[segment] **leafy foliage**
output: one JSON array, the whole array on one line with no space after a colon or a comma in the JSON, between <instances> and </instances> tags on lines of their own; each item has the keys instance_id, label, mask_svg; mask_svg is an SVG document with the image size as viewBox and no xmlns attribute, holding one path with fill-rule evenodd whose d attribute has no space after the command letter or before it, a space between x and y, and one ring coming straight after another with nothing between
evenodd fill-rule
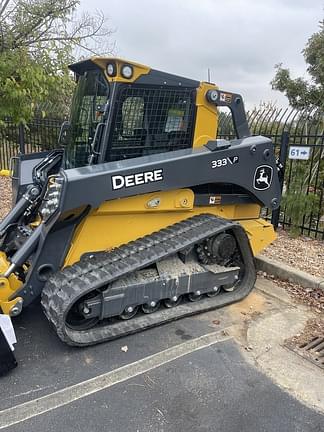
<instances>
[{"instance_id":1,"label":"leafy foliage","mask_svg":"<svg viewBox=\"0 0 324 432\"><path fill-rule=\"evenodd\" d=\"M301 234L301 226L309 224L311 227L312 223L311 217L318 214L320 203L320 197L311 184L307 184L309 163L304 161L295 161L294 175L291 177L288 190L283 194L282 203L282 208L284 208L285 215L291 222L291 227L290 232L292 236L297 236Z\"/></svg>"},{"instance_id":2,"label":"leafy foliage","mask_svg":"<svg viewBox=\"0 0 324 432\"><path fill-rule=\"evenodd\" d=\"M276 73L274 78L271 83L273 89L278 90L286 95L291 105L296 109L315 108L324 109L324 20L320 24L320 29L310 37L303 52L304 57L307 64L307 71L310 76L310 81L300 77L294 79L291 76L290 70L284 67L280 64L276 65Z\"/></svg>"},{"instance_id":3,"label":"leafy foliage","mask_svg":"<svg viewBox=\"0 0 324 432\"><path fill-rule=\"evenodd\" d=\"M112 32L106 26L105 17L100 13L94 16L85 13L77 20L76 15L76 10L80 0L4 0L0 1L0 117L9 116L17 123L21 122L26 123L33 117L36 109L41 109L43 115L49 112L52 116L56 114L60 116L68 111L68 104L74 84L66 66L75 60L75 52L83 53L87 52L96 53L110 52L109 38Z\"/></svg>"}]
</instances>

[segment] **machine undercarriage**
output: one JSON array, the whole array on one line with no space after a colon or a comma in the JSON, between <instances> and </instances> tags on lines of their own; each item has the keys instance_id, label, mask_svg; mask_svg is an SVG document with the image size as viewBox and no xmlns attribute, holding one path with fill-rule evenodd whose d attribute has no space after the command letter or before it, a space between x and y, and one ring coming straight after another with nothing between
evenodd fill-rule
<instances>
[{"instance_id":1,"label":"machine undercarriage","mask_svg":"<svg viewBox=\"0 0 324 432\"><path fill-rule=\"evenodd\" d=\"M153 234L120 247L112 251L86 255L80 261L51 277L42 292L42 303L46 316L53 325L59 337L65 342L72 345L88 345L112 339L190 315L225 305L244 298L254 286L255 272L253 257L247 236L240 225L211 215L199 215L185 220Z\"/></svg>"}]
</instances>

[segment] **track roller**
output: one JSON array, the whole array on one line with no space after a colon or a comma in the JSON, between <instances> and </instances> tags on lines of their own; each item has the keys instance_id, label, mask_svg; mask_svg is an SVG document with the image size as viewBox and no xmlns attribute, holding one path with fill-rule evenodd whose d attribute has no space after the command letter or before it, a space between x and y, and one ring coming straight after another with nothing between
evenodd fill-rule
<instances>
[{"instance_id":1,"label":"track roller","mask_svg":"<svg viewBox=\"0 0 324 432\"><path fill-rule=\"evenodd\" d=\"M177 306L181 303L182 299L182 296L173 296L173 297L169 299L165 299L163 302L165 307L167 308L171 308Z\"/></svg>"},{"instance_id":2,"label":"track roller","mask_svg":"<svg viewBox=\"0 0 324 432\"><path fill-rule=\"evenodd\" d=\"M160 301L156 302L154 301L152 301L148 303L142 305L142 311L146 314L150 314L155 312L159 309L160 305Z\"/></svg>"}]
</instances>

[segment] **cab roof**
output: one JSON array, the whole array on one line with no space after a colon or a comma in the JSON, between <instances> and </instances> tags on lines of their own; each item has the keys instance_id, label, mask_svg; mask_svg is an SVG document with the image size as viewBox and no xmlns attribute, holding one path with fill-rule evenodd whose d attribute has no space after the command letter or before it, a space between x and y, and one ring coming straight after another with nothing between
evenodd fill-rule
<instances>
[{"instance_id":1,"label":"cab roof","mask_svg":"<svg viewBox=\"0 0 324 432\"><path fill-rule=\"evenodd\" d=\"M116 65L116 70L118 70L125 65L129 65L133 67L135 72L132 80L125 79L119 76L111 80L114 81L135 82L138 84L165 85L190 87L195 88L199 87L200 82L198 81L165 72L153 69L148 66L132 61L116 57L100 56L94 56L92 57L73 64L69 65L69 69L75 73L80 75L89 70L100 69L105 70L108 64Z\"/></svg>"}]
</instances>

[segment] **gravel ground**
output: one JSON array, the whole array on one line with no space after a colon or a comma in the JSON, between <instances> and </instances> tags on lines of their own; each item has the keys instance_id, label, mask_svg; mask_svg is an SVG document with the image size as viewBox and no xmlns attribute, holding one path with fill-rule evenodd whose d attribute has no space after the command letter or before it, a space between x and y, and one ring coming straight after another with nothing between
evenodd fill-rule
<instances>
[{"instance_id":1,"label":"gravel ground","mask_svg":"<svg viewBox=\"0 0 324 432\"><path fill-rule=\"evenodd\" d=\"M2 220L6 215L9 211L11 207L11 178L7 177L0 176L0 220Z\"/></svg>"},{"instance_id":2,"label":"gravel ground","mask_svg":"<svg viewBox=\"0 0 324 432\"><path fill-rule=\"evenodd\" d=\"M281 230L278 233L278 238L274 243L264 250L263 255L264 255L277 261L281 261L293 267L313 275L313 276L324 277L324 241L316 240L301 236L297 238L291 238L285 231Z\"/></svg>"}]
</instances>

